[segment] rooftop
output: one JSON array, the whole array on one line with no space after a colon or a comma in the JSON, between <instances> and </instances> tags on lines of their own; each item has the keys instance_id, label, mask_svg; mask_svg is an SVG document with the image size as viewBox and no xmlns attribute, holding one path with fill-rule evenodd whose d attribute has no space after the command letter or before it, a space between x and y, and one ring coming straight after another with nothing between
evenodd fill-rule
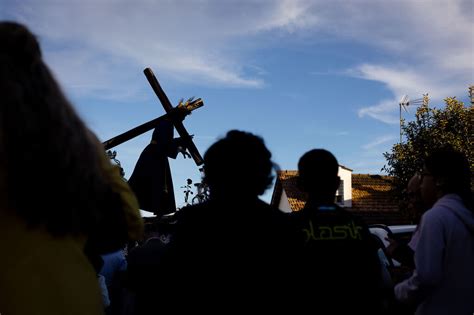
<instances>
[{"instance_id":1,"label":"rooftop","mask_svg":"<svg viewBox=\"0 0 474 315\"><path fill-rule=\"evenodd\" d=\"M410 222L398 211L398 204L392 195L391 191L393 178L389 176L364 174L352 174L352 208L345 208L351 212L355 212L364 217L367 224L382 223L387 225L406 224ZM278 206L281 197L284 190L292 211L298 211L302 209L306 202L307 198L306 194L298 189L297 184L297 179L298 171L294 170L283 170L277 172L277 177L275 186L272 197L271 204Z\"/></svg>"}]
</instances>

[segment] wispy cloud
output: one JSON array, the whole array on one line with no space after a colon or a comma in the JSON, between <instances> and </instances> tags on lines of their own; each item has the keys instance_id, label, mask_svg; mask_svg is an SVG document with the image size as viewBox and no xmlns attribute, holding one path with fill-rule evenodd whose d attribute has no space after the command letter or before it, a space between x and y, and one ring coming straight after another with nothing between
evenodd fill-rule
<instances>
[{"instance_id":1,"label":"wispy cloud","mask_svg":"<svg viewBox=\"0 0 474 315\"><path fill-rule=\"evenodd\" d=\"M360 26L356 25L351 29L354 36L376 46L382 47L393 60L403 60L403 62L365 63L351 69L349 74L363 79L377 81L385 85L393 93L393 99L380 101L376 104L364 107L359 110L359 117L368 116L386 123L394 123L398 122L397 112L399 99L405 94L412 98L420 98L424 93L428 93L431 99L437 102L448 96L461 96L466 94L467 86L474 81L474 23L472 19L474 4L470 1L399 1L389 4L385 1L383 7L378 6L379 14L386 20L378 27L374 26L371 37ZM403 15L391 14L382 14L388 10L395 12L403 12ZM382 25L390 25L389 30Z\"/></svg>"},{"instance_id":2,"label":"wispy cloud","mask_svg":"<svg viewBox=\"0 0 474 315\"><path fill-rule=\"evenodd\" d=\"M399 102L402 96L406 94L413 99L421 98L423 94L428 93L432 100L438 101L448 96L464 95L469 83L468 73L463 77L454 79L449 76L442 75L438 76L432 73L434 69L426 70L419 68L401 67L397 69L385 66L364 64L351 72L352 75L363 79L377 81L383 83L394 95L393 99L379 101L376 105L364 107L358 110L359 117L368 116L386 123L391 124L398 123L399 119L397 115Z\"/></svg>"},{"instance_id":3,"label":"wispy cloud","mask_svg":"<svg viewBox=\"0 0 474 315\"><path fill-rule=\"evenodd\" d=\"M270 6L270 14L263 19L261 19L261 23L257 25L256 29L260 31L265 30L283 29L291 33L303 29L316 25L319 21L318 16L312 13L311 10L312 5L311 1L289 0L284 0L279 2L275 2L276 5L272 8Z\"/></svg>"},{"instance_id":4,"label":"wispy cloud","mask_svg":"<svg viewBox=\"0 0 474 315\"><path fill-rule=\"evenodd\" d=\"M349 162L350 167L354 169L358 169L356 173L363 174L382 174L382 167L385 163L385 162L382 156L378 158L373 158L361 160L360 159L354 160Z\"/></svg>"},{"instance_id":5,"label":"wispy cloud","mask_svg":"<svg viewBox=\"0 0 474 315\"><path fill-rule=\"evenodd\" d=\"M399 107L397 106L398 102L394 99L390 100L381 100L378 104L371 106L362 108L358 110L358 116L361 117L368 116L370 117L388 124L399 124L399 117L395 116L394 109Z\"/></svg>"},{"instance_id":6,"label":"wispy cloud","mask_svg":"<svg viewBox=\"0 0 474 315\"><path fill-rule=\"evenodd\" d=\"M63 83L80 94L88 92L98 97L104 97L112 91L120 91L119 82L130 87L133 80L124 69L124 65L133 68L149 66L159 70L161 75L168 75L179 81L230 87L263 88L266 71L257 65L248 65L245 61L246 54L241 50L254 35L277 29L288 33L313 24L313 17L305 12L308 5L303 1L282 1L275 3L252 1L241 3L224 3L217 1L163 1L159 2L141 1L133 4L126 0L104 1L69 1L65 4L27 0L20 3L7 1L6 9L0 17L12 17L28 25L39 35L46 57L57 74L69 74L60 78ZM120 70L114 65L114 61L121 62Z\"/></svg>"},{"instance_id":7,"label":"wispy cloud","mask_svg":"<svg viewBox=\"0 0 474 315\"><path fill-rule=\"evenodd\" d=\"M391 135L386 135L378 137L369 143L366 144L361 147L366 150L373 149L383 144L385 144L389 142L393 142L396 138L395 136Z\"/></svg>"},{"instance_id":8,"label":"wispy cloud","mask_svg":"<svg viewBox=\"0 0 474 315\"><path fill-rule=\"evenodd\" d=\"M247 65L254 50L265 45L280 44L287 38L301 38L305 41L317 42L322 36L336 41L357 42L373 47L386 54L386 58L378 58L376 62L369 60L351 67L350 75L384 84L392 93L396 105L390 108L384 100L376 104L363 104L359 114L392 123L395 119L397 101L404 93L416 98L427 92L435 99L464 93L467 85L474 81L474 39L473 4L471 0L378 1L372 0L349 1L297 0L267 1L250 0L235 2L213 0L203 1L146 1L132 2L124 0L104 1L69 1L64 3L27 0L20 2L7 0L0 17L13 17L28 24L41 38L45 54L58 74L67 73L69 78L61 78L81 93L92 93L102 97L121 91L124 85L130 88L130 94L137 93L138 87L131 69L148 66L158 70L160 74L172 77L176 80L206 85L247 88L264 88L267 70L258 64ZM335 74L330 68L327 72L313 74Z\"/></svg>"},{"instance_id":9,"label":"wispy cloud","mask_svg":"<svg viewBox=\"0 0 474 315\"><path fill-rule=\"evenodd\" d=\"M356 173L379 174L383 173L382 168L387 163L382 153L388 152L395 141L396 141L397 137L391 134L381 135L374 138L368 142L360 146L361 150L354 150L349 154L349 158L346 163L350 168L354 169Z\"/></svg>"}]
</instances>

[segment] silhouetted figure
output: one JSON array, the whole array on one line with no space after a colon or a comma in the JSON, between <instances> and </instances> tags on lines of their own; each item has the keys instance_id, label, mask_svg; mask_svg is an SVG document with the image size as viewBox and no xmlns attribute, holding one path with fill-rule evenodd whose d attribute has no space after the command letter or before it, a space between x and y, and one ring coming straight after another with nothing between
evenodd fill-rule
<instances>
[{"instance_id":1,"label":"silhouetted figure","mask_svg":"<svg viewBox=\"0 0 474 315\"><path fill-rule=\"evenodd\" d=\"M159 296L154 297L153 293L157 291L157 286L164 287L163 279L169 271L162 266L162 259L167 251L172 232L172 224L161 222L146 223L145 230L145 239L143 243L132 250L127 257L128 262L127 279L127 287L134 295L134 315L149 314L154 314L157 309L161 309L161 303L157 302L162 298Z\"/></svg>"},{"instance_id":2,"label":"silhouetted figure","mask_svg":"<svg viewBox=\"0 0 474 315\"><path fill-rule=\"evenodd\" d=\"M127 263L123 248L114 252L107 254L101 256L103 264L100 270L99 274L103 276L106 287L108 293L109 301L110 302L106 312L107 315L112 315L121 314L120 311L123 305L122 300L123 300L124 276L127 269Z\"/></svg>"},{"instance_id":3,"label":"silhouetted figure","mask_svg":"<svg viewBox=\"0 0 474 315\"><path fill-rule=\"evenodd\" d=\"M395 287L395 295L400 301L414 305L418 305L416 314L450 314L454 315L471 314L474 310L474 217L471 186L472 175L468 159L461 153L448 148L434 151L425 159L421 183L421 195L424 205L430 209L422 216L419 237L415 250L415 270L412 276Z\"/></svg>"},{"instance_id":4,"label":"silhouetted figure","mask_svg":"<svg viewBox=\"0 0 474 315\"><path fill-rule=\"evenodd\" d=\"M335 157L328 151L321 149L314 149L304 154L299 161L298 166L299 171L298 182L299 188L308 195L305 207L300 211L291 213L290 217L294 236L294 246L297 253L294 258L294 277L291 294L298 296L300 302L297 306L302 310L310 310L315 313L336 314L380 314L381 296L380 287L382 283L380 263L377 254L377 248L366 225L357 217L335 204L335 195L340 183L338 172L339 165Z\"/></svg>"},{"instance_id":5,"label":"silhouetted figure","mask_svg":"<svg viewBox=\"0 0 474 315\"><path fill-rule=\"evenodd\" d=\"M159 296L171 303L177 311L191 308L195 313L206 312L230 313L237 311L276 311L286 295L285 290L292 290L285 286L283 267L288 267L283 260L289 258L285 243L287 236L285 227L286 217L277 209L270 206L258 198L272 183L272 167L271 154L265 146L262 139L250 133L234 130L228 132L225 138L219 140L208 149L204 157L204 179L210 190L210 199L204 203L184 208L177 213L177 220L168 255L164 256L163 267L166 272L166 278L156 284L163 291L153 296Z\"/></svg>"},{"instance_id":6,"label":"silhouetted figure","mask_svg":"<svg viewBox=\"0 0 474 315\"><path fill-rule=\"evenodd\" d=\"M408 204L407 205L410 212L415 214L415 219L417 223L417 226L409 242L405 243L395 239L389 234L387 238L390 244L386 249L387 254L391 257L395 259L403 265L411 270L415 268L414 261L414 252L419 236L419 231L421 216L426 210L421 201L420 186L421 188L421 176L418 172L409 180L406 191Z\"/></svg>"},{"instance_id":7,"label":"silhouetted figure","mask_svg":"<svg viewBox=\"0 0 474 315\"><path fill-rule=\"evenodd\" d=\"M414 255L420 232L421 218L422 214L428 209L423 204L421 198L421 174L417 172L409 181L406 189L407 199L407 206L409 210L414 216L417 223L417 226L411 237L410 241L396 239L394 235L388 235L386 239L389 243L385 251L388 256L396 260L400 263L400 267L396 267L391 273L391 279L393 284L396 284L410 277L415 269ZM406 314L413 314L417 308L412 305L407 305L396 301L395 297L393 297L391 308L393 310L393 314L401 315Z\"/></svg>"},{"instance_id":8,"label":"silhouetted figure","mask_svg":"<svg viewBox=\"0 0 474 315\"><path fill-rule=\"evenodd\" d=\"M12 22L0 22L0 240L1 255L0 264L0 313L12 315L26 314L77 315L92 315L104 313L96 275L84 252L86 247L89 254L96 256L122 247L128 238L140 238L143 226L134 195L105 155L102 145L88 129L64 95L42 58L39 43L26 27Z\"/></svg>"},{"instance_id":9,"label":"silhouetted figure","mask_svg":"<svg viewBox=\"0 0 474 315\"><path fill-rule=\"evenodd\" d=\"M110 307L110 296L108 288L106 284L106 280L105 278L100 272L104 264L104 261L101 256L96 254L90 255L90 252L85 254L90 256L88 256L89 261L93 267L96 274L99 285L99 286L101 293L104 310L106 312L107 312L109 307Z\"/></svg>"},{"instance_id":10,"label":"silhouetted figure","mask_svg":"<svg viewBox=\"0 0 474 315\"><path fill-rule=\"evenodd\" d=\"M134 170L128 182L130 186L135 193L139 202L141 209L155 213L159 217L176 211L174 191L168 157L175 158L179 152L183 150L180 138L173 139L174 129L171 121L166 119L161 121L152 134L152 140L143 151L138 160Z\"/></svg>"}]
</instances>

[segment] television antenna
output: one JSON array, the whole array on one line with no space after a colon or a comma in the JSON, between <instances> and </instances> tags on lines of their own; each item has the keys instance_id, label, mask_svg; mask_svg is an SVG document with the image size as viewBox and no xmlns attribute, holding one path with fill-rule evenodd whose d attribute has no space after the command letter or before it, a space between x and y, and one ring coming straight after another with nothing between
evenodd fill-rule
<instances>
[{"instance_id":1,"label":"television antenna","mask_svg":"<svg viewBox=\"0 0 474 315\"><path fill-rule=\"evenodd\" d=\"M402 143L402 138L403 134L402 127L403 123L402 112L402 107L408 114L408 109L406 108L410 105L418 105L423 104L424 100L424 98L414 99L416 100L410 100L408 96L409 95L403 95L399 102L399 107L400 119L399 117L400 125L400 143Z\"/></svg>"},{"instance_id":2,"label":"television antenna","mask_svg":"<svg viewBox=\"0 0 474 315\"><path fill-rule=\"evenodd\" d=\"M469 94L471 105L474 105L474 85L471 85L469 88Z\"/></svg>"}]
</instances>

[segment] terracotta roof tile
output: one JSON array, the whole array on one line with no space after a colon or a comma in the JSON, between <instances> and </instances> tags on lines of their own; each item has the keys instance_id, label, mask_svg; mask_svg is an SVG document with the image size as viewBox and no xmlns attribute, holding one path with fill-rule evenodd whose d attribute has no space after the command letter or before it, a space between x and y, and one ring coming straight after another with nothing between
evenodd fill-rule
<instances>
[{"instance_id":1,"label":"terracotta roof tile","mask_svg":"<svg viewBox=\"0 0 474 315\"><path fill-rule=\"evenodd\" d=\"M394 222L404 223L406 221L398 213L398 205L391 192L392 186L391 187L392 178L388 176L361 174L352 174L352 207L347 210L355 212L372 221L379 223L386 221L391 224ZM271 202L273 205L277 205L284 189L287 196L292 211L298 211L303 208L307 199L306 194L299 190L297 186L297 178L298 172L291 170L277 171L277 178Z\"/></svg>"},{"instance_id":2,"label":"terracotta roof tile","mask_svg":"<svg viewBox=\"0 0 474 315\"><path fill-rule=\"evenodd\" d=\"M284 189L288 199L292 211L297 211L301 210L304 206L306 202L307 198L305 193L299 190L297 186L297 177L298 171L278 171L276 183L271 203L274 204L278 202L280 197L282 193L282 188ZM275 197L277 200L273 201Z\"/></svg>"},{"instance_id":3,"label":"terracotta roof tile","mask_svg":"<svg viewBox=\"0 0 474 315\"><path fill-rule=\"evenodd\" d=\"M392 184L393 178L389 176L362 174L352 174L352 209L359 211L398 211L398 204L392 194Z\"/></svg>"},{"instance_id":4,"label":"terracotta roof tile","mask_svg":"<svg viewBox=\"0 0 474 315\"><path fill-rule=\"evenodd\" d=\"M389 176L357 174L352 174L352 208L349 210L358 211L372 211L377 212L394 211L398 211L398 202L392 197L391 188L392 178ZM291 207L291 211L298 211L302 209L306 202L306 194L299 190L296 183L296 178L299 171L278 171L277 178L272 198L272 204L277 205L283 190L284 189Z\"/></svg>"}]
</instances>

